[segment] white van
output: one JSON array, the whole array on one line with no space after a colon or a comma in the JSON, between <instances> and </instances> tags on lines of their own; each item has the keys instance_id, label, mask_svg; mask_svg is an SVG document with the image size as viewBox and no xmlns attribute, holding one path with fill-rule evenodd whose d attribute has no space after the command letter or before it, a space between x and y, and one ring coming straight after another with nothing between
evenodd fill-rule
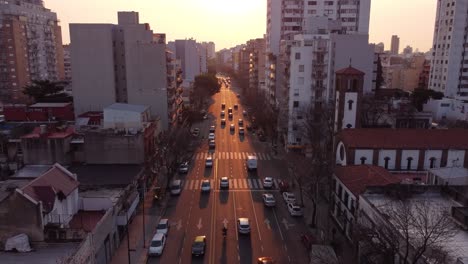
<instances>
[{"instance_id":1,"label":"white van","mask_svg":"<svg viewBox=\"0 0 468 264\"><path fill-rule=\"evenodd\" d=\"M256 170L257 168L257 157L255 156L250 156L250 154L247 158L247 168L249 171L252 170Z\"/></svg>"},{"instance_id":2,"label":"white van","mask_svg":"<svg viewBox=\"0 0 468 264\"><path fill-rule=\"evenodd\" d=\"M181 193L182 185L181 187L182 183L181 180L175 180L171 183L170 190L171 194L174 195L179 195Z\"/></svg>"}]
</instances>

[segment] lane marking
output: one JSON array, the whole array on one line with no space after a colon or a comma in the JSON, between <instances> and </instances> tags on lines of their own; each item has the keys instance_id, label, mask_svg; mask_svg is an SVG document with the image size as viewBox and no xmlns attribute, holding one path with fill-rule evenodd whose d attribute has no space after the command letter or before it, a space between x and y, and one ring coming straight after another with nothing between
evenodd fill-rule
<instances>
[{"instance_id":1,"label":"lane marking","mask_svg":"<svg viewBox=\"0 0 468 264\"><path fill-rule=\"evenodd\" d=\"M276 209L273 208L273 213L278 229L279 230L282 241L284 241L284 237L281 230L281 225L280 227L279 223L276 213Z\"/></svg>"}]
</instances>

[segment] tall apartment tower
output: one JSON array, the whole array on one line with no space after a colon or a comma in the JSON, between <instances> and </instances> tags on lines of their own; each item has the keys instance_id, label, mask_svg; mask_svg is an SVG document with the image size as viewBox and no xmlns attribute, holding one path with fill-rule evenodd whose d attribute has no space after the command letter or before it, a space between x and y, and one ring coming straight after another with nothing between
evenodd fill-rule
<instances>
[{"instance_id":1,"label":"tall apartment tower","mask_svg":"<svg viewBox=\"0 0 468 264\"><path fill-rule=\"evenodd\" d=\"M280 44L282 40L294 40L294 35L303 33L303 27L306 17L326 17L332 20L340 21L342 26L341 31L347 34L369 34L370 6L371 0L339 1L323 0L308 1L307 0L267 0L267 19L266 42L266 55L267 57L265 65L266 85L266 95L269 96L271 102L277 102L276 97L277 90L276 79L278 66L276 61L280 51Z\"/></svg>"},{"instance_id":2,"label":"tall apartment tower","mask_svg":"<svg viewBox=\"0 0 468 264\"><path fill-rule=\"evenodd\" d=\"M44 7L42 1L36 0L19 0L17 1L0 1L0 101L4 103L26 103L29 99L22 92L23 87L31 83L32 80L46 80L56 81L64 79L64 71L62 41L61 30L56 13L52 12Z\"/></svg>"},{"instance_id":3,"label":"tall apartment tower","mask_svg":"<svg viewBox=\"0 0 468 264\"><path fill-rule=\"evenodd\" d=\"M392 35L391 40L391 54L396 55L400 54L399 53L399 50L400 38L396 35Z\"/></svg>"},{"instance_id":4,"label":"tall apartment tower","mask_svg":"<svg viewBox=\"0 0 468 264\"><path fill-rule=\"evenodd\" d=\"M438 0L437 7L432 50L432 57L429 84L429 89L439 91L444 93L446 97L455 98L468 97L468 5L468 1L464 0Z\"/></svg>"},{"instance_id":5,"label":"tall apartment tower","mask_svg":"<svg viewBox=\"0 0 468 264\"><path fill-rule=\"evenodd\" d=\"M175 40L175 49L176 59L179 59L181 61L182 73L182 78L187 81L190 82L194 81L195 77L201 73L202 66L200 52L199 46L197 42L193 39L186 39L182 40ZM204 56L205 61L206 59L206 52ZM205 63L205 69L206 67L206 61Z\"/></svg>"},{"instance_id":6,"label":"tall apartment tower","mask_svg":"<svg viewBox=\"0 0 468 264\"><path fill-rule=\"evenodd\" d=\"M167 76L168 78L165 34L153 34L149 24L139 24L138 12L118 12L118 24L70 24L71 52L71 60L73 64L72 80L75 114L80 114L89 111L101 111L106 107L116 102L150 106L150 111L153 116L159 118L163 130L168 129Z\"/></svg>"}]
</instances>

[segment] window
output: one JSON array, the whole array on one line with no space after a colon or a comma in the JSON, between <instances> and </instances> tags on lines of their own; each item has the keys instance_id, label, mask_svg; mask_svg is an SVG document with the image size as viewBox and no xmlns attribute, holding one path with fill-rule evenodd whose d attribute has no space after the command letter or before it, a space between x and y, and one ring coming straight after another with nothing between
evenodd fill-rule
<instances>
[{"instance_id":1,"label":"window","mask_svg":"<svg viewBox=\"0 0 468 264\"><path fill-rule=\"evenodd\" d=\"M299 65L299 72L304 72L304 65Z\"/></svg>"},{"instance_id":2,"label":"window","mask_svg":"<svg viewBox=\"0 0 468 264\"><path fill-rule=\"evenodd\" d=\"M384 160L385 164L384 162L384 168L387 169L388 169L389 163L390 158L389 157L385 157Z\"/></svg>"},{"instance_id":3,"label":"window","mask_svg":"<svg viewBox=\"0 0 468 264\"><path fill-rule=\"evenodd\" d=\"M345 191L344 199L344 203L347 208L348 206L349 194L346 192Z\"/></svg>"},{"instance_id":4,"label":"window","mask_svg":"<svg viewBox=\"0 0 468 264\"><path fill-rule=\"evenodd\" d=\"M295 58L296 60L300 60L301 59L301 55L298 51L296 54L295 52Z\"/></svg>"},{"instance_id":5,"label":"window","mask_svg":"<svg viewBox=\"0 0 468 264\"><path fill-rule=\"evenodd\" d=\"M368 159L366 157L362 157L360 158L361 162L361 165L364 165L366 160Z\"/></svg>"},{"instance_id":6,"label":"window","mask_svg":"<svg viewBox=\"0 0 468 264\"><path fill-rule=\"evenodd\" d=\"M408 157L407 160L407 170L411 170L411 165L413 158L412 157Z\"/></svg>"},{"instance_id":7,"label":"window","mask_svg":"<svg viewBox=\"0 0 468 264\"><path fill-rule=\"evenodd\" d=\"M295 108L299 107L299 101L294 101L293 104L294 109Z\"/></svg>"},{"instance_id":8,"label":"window","mask_svg":"<svg viewBox=\"0 0 468 264\"><path fill-rule=\"evenodd\" d=\"M434 168L435 166L435 164L436 158L432 157L429 159L430 163L430 168Z\"/></svg>"},{"instance_id":9,"label":"window","mask_svg":"<svg viewBox=\"0 0 468 264\"><path fill-rule=\"evenodd\" d=\"M351 111L353 107L353 100L349 100L348 103L348 110L350 110Z\"/></svg>"},{"instance_id":10,"label":"window","mask_svg":"<svg viewBox=\"0 0 468 264\"><path fill-rule=\"evenodd\" d=\"M341 200L342 198L342 192L343 190L341 185L339 185L338 190L338 196Z\"/></svg>"},{"instance_id":11,"label":"window","mask_svg":"<svg viewBox=\"0 0 468 264\"><path fill-rule=\"evenodd\" d=\"M317 1L308 1L308 5L317 5Z\"/></svg>"}]
</instances>

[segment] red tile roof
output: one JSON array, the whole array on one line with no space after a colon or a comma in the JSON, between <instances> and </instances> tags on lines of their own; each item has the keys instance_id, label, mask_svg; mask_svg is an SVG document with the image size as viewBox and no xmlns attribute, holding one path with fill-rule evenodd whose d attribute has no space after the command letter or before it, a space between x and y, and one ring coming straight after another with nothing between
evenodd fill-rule
<instances>
[{"instance_id":1,"label":"red tile roof","mask_svg":"<svg viewBox=\"0 0 468 264\"><path fill-rule=\"evenodd\" d=\"M350 166L337 166L334 173L343 184L357 197L365 191L368 186L383 186L391 184L396 184L401 181L399 178L395 177L383 167L367 165L352 165Z\"/></svg>"},{"instance_id":2,"label":"red tile roof","mask_svg":"<svg viewBox=\"0 0 468 264\"><path fill-rule=\"evenodd\" d=\"M79 182L72 177L72 173L67 170L59 164L54 164L53 167L43 174L35 179L25 186L21 188L23 192L35 200L43 202L44 210L48 212L53 209L53 204L54 204L56 195L61 192L63 195L67 196L75 190L79 186Z\"/></svg>"},{"instance_id":3,"label":"red tile roof","mask_svg":"<svg viewBox=\"0 0 468 264\"><path fill-rule=\"evenodd\" d=\"M347 75L365 75L365 73L357 69L350 66L348 67L337 71L336 74Z\"/></svg>"},{"instance_id":4,"label":"red tile roof","mask_svg":"<svg viewBox=\"0 0 468 264\"><path fill-rule=\"evenodd\" d=\"M468 129L346 129L339 133L341 138L346 147L356 148L389 149L448 149L452 148L457 149L468 149Z\"/></svg>"}]
</instances>

